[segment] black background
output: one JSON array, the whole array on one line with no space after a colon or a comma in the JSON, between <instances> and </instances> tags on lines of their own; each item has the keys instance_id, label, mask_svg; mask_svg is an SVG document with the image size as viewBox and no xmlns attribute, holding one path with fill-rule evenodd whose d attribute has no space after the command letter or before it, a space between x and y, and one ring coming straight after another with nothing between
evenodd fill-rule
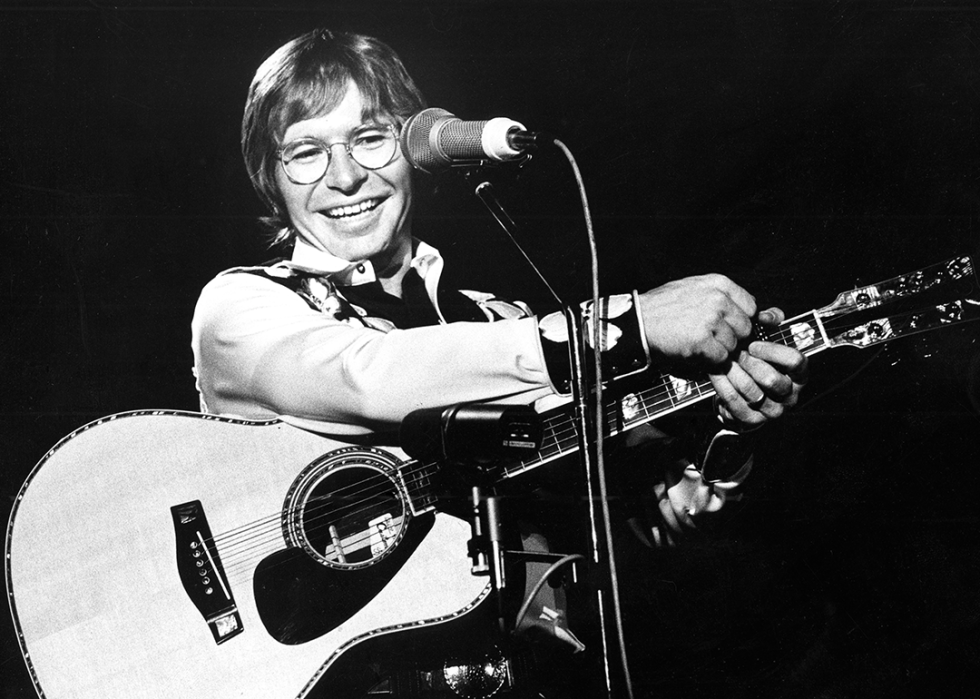
<instances>
[{"instance_id":1,"label":"black background","mask_svg":"<svg viewBox=\"0 0 980 699\"><path fill-rule=\"evenodd\" d=\"M431 103L470 119L504 114L558 135L579 158L595 219L606 292L649 287L681 275L719 270L791 315L827 304L841 291L978 249L980 65L980 10L953 2L616 2L286 2L263 4L3 3L0 9L0 205L3 330L0 334L2 494L8 507L31 468L60 437L98 416L140 408L195 409L188 324L199 287L225 267L269 258L254 219L261 212L239 159L238 126L247 86L258 63L289 37L319 25L377 35L397 49ZM804 405L768 432L749 493L717 538L662 557L634 663L657 668L659 696L920 697L940 692L974 697L980 658L977 326L962 326L863 351L844 349L815 356ZM496 173L499 195L523 227L523 242L554 285L571 300L586 295L588 264L569 168L558 155L544 154L521 170ZM495 289L545 304L540 288L470 194L473 182L450 175L426 184L414 231L473 272L471 288ZM3 623L2 687L7 697L32 696L16 641L7 618Z\"/></svg>"}]
</instances>

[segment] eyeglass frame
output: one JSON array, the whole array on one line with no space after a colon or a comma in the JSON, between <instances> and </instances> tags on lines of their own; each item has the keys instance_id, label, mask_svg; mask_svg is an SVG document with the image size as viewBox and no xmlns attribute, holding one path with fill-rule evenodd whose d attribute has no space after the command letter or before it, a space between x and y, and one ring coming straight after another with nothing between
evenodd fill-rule
<instances>
[{"instance_id":1,"label":"eyeglass frame","mask_svg":"<svg viewBox=\"0 0 980 699\"><path fill-rule=\"evenodd\" d=\"M347 141L341 141L327 142L315 137L303 137L286 143L277 150L278 159L285 175L293 184L302 185L309 185L318 183L325 177L332 161L332 148L337 145L343 145L349 158L359 166L367 170L378 170L392 163L398 152L398 143L399 131L394 124L388 124L366 124L354 130ZM297 144L306 143L306 142L315 143L321 145L327 155L326 163L322 175L309 182L301 182L294 179L289 173L286 162L283 157L287 149ZM369 129L383 127L392 135L395 147L387 161L381 165L374 167L366 166L354 157L351 145L352 141L359 134Z\"/></svg>"}]
</instances>

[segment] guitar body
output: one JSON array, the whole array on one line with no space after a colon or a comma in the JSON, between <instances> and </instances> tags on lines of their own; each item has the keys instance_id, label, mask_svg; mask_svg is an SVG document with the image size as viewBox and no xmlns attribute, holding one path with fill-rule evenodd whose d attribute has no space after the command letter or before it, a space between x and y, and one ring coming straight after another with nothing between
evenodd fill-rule
<instances>
[{"instance_id":1,"label":"guitar body","mask_svg":"<svg viewBox=\"0 0 980 699\"><path fill-rule=\"evenodd\" d=\"M369 639L459 619L488 595L487 580L470 575L467 551L469 524L445 514L406 515L398 521L398 536L387 542L372 535L371 555L333 566L340 554L327 548L304 550L318 540L295 531L303 523L289 512L312 508L325 473L358 473L361 451L276 421L251 422L176 411L125 413L92 423L62 440L39 463L18 496L8 528L6 570L9 599L22 650L39 694L54 699L185 696L228 697L305 697L318 685L317 696L348 696L322 691L342 653ZM398 463L401 454L374 450Z\"/></svg>"}]
</instances>

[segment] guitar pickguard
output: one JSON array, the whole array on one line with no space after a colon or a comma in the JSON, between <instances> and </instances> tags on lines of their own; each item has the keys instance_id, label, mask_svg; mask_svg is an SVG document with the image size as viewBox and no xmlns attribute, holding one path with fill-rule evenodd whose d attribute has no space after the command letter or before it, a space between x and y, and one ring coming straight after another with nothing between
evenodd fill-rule
<instances>
[{"instance_id":1,"label":"guitar pickguard","mask_svg":"<svg viewBox=\"0 0 980 699\"><path fill-rule=\"evenodd\" d=\"M290 548L269 556L259 563L254 576L255 603L260 618L270 636L282 644L293 645L309 642L334 630L371 602L384 587L390 583L432 528L433 518L432 514L414 518L398 547L390 554L370 567L357 569L338 569L325 566L308 556L302 549Z\"/></svg>"}]
</instances>

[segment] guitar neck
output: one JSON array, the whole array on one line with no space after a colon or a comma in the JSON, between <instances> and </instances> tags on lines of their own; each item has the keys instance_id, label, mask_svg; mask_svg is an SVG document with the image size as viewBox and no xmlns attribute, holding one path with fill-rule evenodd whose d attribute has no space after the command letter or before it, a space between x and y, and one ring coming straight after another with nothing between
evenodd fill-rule
<instances>
[{"instance_id":1,"label":"guitar neck","mask_svg":"<svg viewBox=\"0 0 980 699\"><path fill-rule=\"evenodd\" d=\"M606 402L604 420L607 435L614 436L686 408L715 395L711 380L705 377L684 378L663 372L649 387ZM541 450L535 456L508 465L502 469L502 479L508 479L576 452L579 448L575 418L568 410L545 416ZM811 355L830 347L824 336L821 323L816 310L782 324L765 338L770 341L796 347L804 354Z\"/></svg>"}]
</instances>

